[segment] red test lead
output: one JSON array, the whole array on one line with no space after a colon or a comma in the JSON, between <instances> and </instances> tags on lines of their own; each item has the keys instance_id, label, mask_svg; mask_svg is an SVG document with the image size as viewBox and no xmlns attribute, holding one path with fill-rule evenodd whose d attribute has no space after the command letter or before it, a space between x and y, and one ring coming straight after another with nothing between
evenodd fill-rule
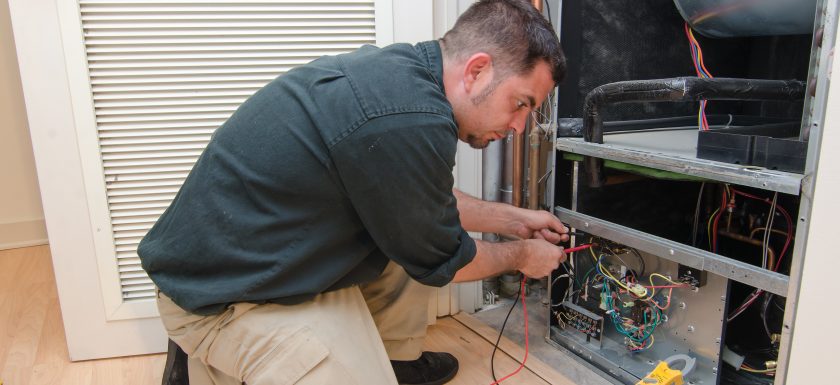
<instances>
[{"instance_id":1,"label":"red test lead","mask_svg":"<svg viewBox=\"0 0 840 385\"><path fill-rule=\"evenodd\" d=\"M591 244L585 244L570 248L564 249L563 252L567 254L587 249L593 247L593 244L589 243Z\"/></svg>"}]
</instances>

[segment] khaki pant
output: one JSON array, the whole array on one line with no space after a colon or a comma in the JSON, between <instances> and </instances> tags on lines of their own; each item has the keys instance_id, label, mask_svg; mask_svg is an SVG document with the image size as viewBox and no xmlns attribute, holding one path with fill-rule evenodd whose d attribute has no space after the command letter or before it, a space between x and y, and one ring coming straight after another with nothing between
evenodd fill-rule
<instances>
[{"instance_id":1,"label":"khaki pant","mask_svg":"<svg viewBox=\"0 0 840 385\"><path fill-rule=\"evenodd\" d=\"M219 315L201 316L186 312L161 293L158 297L158 305L163 323L170 336L189 356L190 385L229 384L265 385L270 384L397 384L389 359L412 360L420 356L425 334L429 297L434 290L411 279L401 267L391 262L377 281L318 295L313 300L297 305L235 303Z\"/></svg>"}]
</instances>

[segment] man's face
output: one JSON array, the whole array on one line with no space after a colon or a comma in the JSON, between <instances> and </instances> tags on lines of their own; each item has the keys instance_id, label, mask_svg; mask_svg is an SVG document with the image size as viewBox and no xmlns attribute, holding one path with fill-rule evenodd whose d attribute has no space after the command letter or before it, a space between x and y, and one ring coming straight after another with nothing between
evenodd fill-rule
<instances>
[{"instance_id":1,"label":"man's face","mask_svg":"<svg viewBox=\"0 0 840 385\"><path fill-rule=\"evenodd\" d=\"M544 62L539 62L530 73L523 75L511 75L500 82L496 81L490 81L475 89L469 96L470 102L465 105L456 118L459 128L459 138L474 148L479 149L486 147L491 141L502 139L513 129L518 135L524 131L526 122L529 115L535 108L541 104L554 84L548 64Z\"/></svg>"}]
</instances>

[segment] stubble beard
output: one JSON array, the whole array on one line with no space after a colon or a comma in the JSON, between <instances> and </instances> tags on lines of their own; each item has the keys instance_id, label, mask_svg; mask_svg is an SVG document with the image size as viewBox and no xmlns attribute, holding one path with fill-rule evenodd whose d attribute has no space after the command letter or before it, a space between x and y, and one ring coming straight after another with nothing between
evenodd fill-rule
<instances>
[{"instance_id":1,"label":"stubble beard","mask_svg":"<svg viewBox=\"0 0 840 385\"><path fill-rule=\"evenodd\" d=\"M466 141L472 148L477 149L484 149L494 140L490 139L482 139L476 136L469 134L466 139Z\"/></svg>"},{"instance_id":2,"label":"stubble beard","mask_svg":"<svg viewBox=\"0 0 840 385\"><path fill-rule=\"evenodd\" d=\"M493 81L488 87L484 89L481 93L470 98L471 103L475 106L478 106L486 101L486 100L495 90L500 82L498 81ZM483 139L479 137L472 134L468 134L466 140L466 141L472 148L477 149L483 149L487 147L494 139Z\"/></svg>"}]
</instances>

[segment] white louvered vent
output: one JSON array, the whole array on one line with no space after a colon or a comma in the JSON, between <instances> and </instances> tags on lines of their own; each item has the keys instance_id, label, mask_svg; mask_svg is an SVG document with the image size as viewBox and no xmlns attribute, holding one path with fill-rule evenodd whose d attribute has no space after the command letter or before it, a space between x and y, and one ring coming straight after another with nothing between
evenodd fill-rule
<instances>
[{"instance_id":1,"label":"white louvered vent","mask_svg":"<svg viewBox=\"0 0 840 385\"><path fill-rule=\"evenodd\" d=\"M79 0L80 9L104 175L123 299L130 300L154 297L154 286L140 266L136 251L138 243L169 204L213 133L247 97L280 74L323 55L334 55L376 42L374 12L374 1L320 0L291 1L277 0L253 0L245 2L211 0L173 1L149 0Z\"/></svg>"}]
</instances>

